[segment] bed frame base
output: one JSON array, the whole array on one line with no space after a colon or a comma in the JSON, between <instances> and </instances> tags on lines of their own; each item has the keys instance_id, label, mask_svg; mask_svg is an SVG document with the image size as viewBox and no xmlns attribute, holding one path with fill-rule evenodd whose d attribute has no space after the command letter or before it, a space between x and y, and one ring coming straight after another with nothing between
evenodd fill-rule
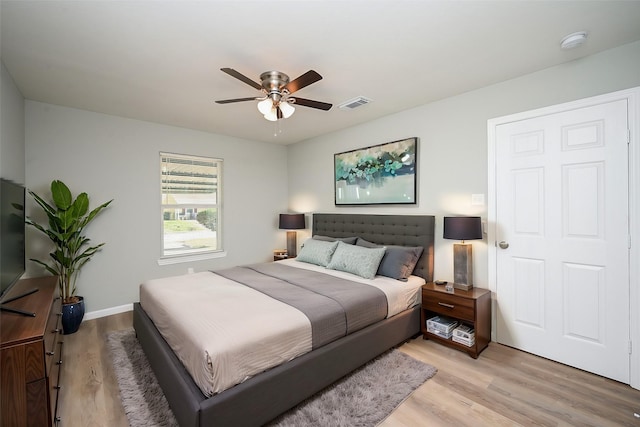
<instances>
[{"instance_id":1,"label":"bed frame base","mask_svg":"<svg viewBox=\"0 0 640 427\"><path fill-rule=\"evenodd\" d=\"M258 426L264 424L386 351L410 339L419 333L420 315L418 307L385 320L313 351L250 379L217 395L207 398L200 391L175 355L168 346L139 303L134 303L134 327L152 368L181 427L194 426Z\"/></svg>"}]
</instances>

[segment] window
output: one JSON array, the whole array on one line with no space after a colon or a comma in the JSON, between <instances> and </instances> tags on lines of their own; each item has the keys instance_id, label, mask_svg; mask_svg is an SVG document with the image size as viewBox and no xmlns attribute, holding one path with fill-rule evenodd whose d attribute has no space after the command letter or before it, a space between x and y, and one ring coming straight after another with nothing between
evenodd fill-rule
<instances>
[{"instance_id":1,"label":"window","mask_svg":"<svg viewBox=\"0 0 640 427\"><path fill-rule=\"evenodd\" d=\"M211 257L222 253L221 222L220 206L221 202L221 181L223 160L219 159L178 154L160 153L162 212L163 224L162 257L166 263L188 260Z\"/></svg>"}]
</instances>

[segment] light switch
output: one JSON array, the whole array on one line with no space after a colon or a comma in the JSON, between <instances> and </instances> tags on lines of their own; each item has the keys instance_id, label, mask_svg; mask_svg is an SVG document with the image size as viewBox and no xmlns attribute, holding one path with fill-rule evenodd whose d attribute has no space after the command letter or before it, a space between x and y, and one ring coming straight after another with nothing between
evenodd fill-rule
<instances>
[{"instance_id":1,"label":"light switch","mask_svg":"<svg viewBox=\"0 0 640 427\"><path fill-rule=\"evenodd\" d=\"M485 204L485 195L483 194L472 194L471 197L471 205L474 206L484 206Z\"/></svg>"}]
</instances>

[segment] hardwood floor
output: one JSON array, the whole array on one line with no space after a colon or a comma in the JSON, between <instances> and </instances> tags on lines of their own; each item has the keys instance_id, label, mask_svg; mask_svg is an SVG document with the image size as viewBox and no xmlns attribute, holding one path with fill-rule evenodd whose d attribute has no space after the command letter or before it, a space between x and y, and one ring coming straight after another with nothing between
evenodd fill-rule
<instances>
[{"instance_id":1,"label":"hardwood floor","mask_svg":"<svg viewBox=\"0 0 640 427\"><path fill-rule=\"evenodd\" d=\"M62 366L60 414L62 427L111 427L128 426L128 422L120 400L118 387L110 358L106 350L105 335L109 332L132 327L133 321L132 311L115 315L83 322L79 330L74 334L64 336L64 362Z\"/></svg>"},{"instance_id":2,"label":"hardwood floor","mask_svg":"<svg viewBox=\"0 0 640 427\"><path fill-rule=\"evenodd\" d=\"M418 389L382 423L380 427L438 426L640 426L640 418L634 417L634 412L640 413L640 391L623 384L575 369L494 343L475 360L458 351L418 338L402 346L401 350L414 357L438 367L438 373ZM132 313L129 312L84 322L76 334L65 336L60 413L63 427L126 427L128 423L120 401L118 388L109 356L106 352L104 337L107 332L132 327Z\"/></svg>"}]
</instances>

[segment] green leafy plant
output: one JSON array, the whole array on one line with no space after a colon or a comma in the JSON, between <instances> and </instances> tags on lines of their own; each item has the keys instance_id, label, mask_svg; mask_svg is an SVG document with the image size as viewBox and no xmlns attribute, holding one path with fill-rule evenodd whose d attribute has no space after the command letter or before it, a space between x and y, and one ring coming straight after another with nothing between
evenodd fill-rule
<instances>
[{"instance_id":1,"label":"green leafy plant","mask_svg":"<svg viewBox=\"0 0 640 427\"><path fill-rule=\"evenodd\" d=\"M34 227L46 235L55 245L54 251L50 253L51 263L49 264L37 259L30 259L43 266L52 274L58 276L58 282L60 293L64 303L71 303L80 301L75 295L77 275L81 269L104 244L89 246L90 239L83 234L86 226L105 208L114 200L106 202L89 212L89 199L87 194L83 192L74 199L70 190L62 181L54 180L51 184L51 193L53 201L53 206L29 189L29 193L46 214L48 218L47 228L28 217L26 223Z\"/></svg>"}]
</instances>

